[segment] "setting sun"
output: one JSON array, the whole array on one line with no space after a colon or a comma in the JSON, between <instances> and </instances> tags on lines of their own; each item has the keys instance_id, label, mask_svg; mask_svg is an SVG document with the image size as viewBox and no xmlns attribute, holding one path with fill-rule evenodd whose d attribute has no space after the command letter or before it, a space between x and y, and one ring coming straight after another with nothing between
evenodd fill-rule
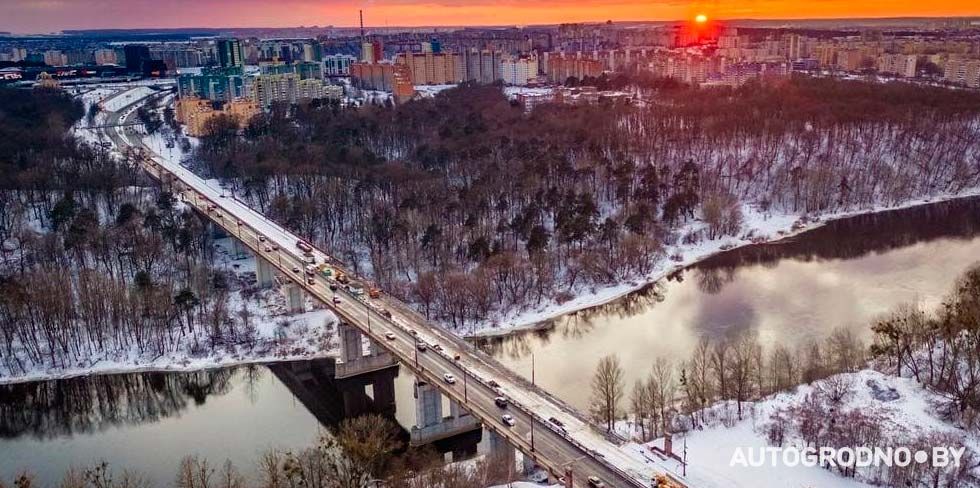
<instances>
[{"instance_id":1,"label":"setting sun","mask_svg":"<svg viewBox=\"0 0 980 488\"><path fill-rule=\"evenodd\" d=\"M705 14L699 14L695 17L695 21L700 24L706 23L708 19Z\"/></svg>"}]
</instances>

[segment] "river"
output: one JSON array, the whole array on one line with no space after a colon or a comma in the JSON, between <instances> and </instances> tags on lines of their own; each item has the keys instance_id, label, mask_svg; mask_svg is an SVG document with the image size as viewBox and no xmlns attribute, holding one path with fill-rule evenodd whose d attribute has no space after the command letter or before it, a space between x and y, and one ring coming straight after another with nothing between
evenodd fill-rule
<instances>
[{"instance_id":1,"label":"river","mask_svg":"<svg viewBox=\"0 0 980 488\"><path fill-rule=\"evenodd\" d=\"M622 360L628 385L646 375L656 357L683 360L703 335L716 339L734 331L754 329L764 344L798 345L824 336L836 326L850 327L866 340L870 339L869 321L899 304L915 300L930 308L940 302L959 274L980 258L980 197L845 219L777 243L746 247L715 256L650 287L600 307L560 317L546 329L484 340L481 346L530 380L532 356L535 382L581 409L588 405L589 379L600 357L614 353ZM215 465L230 459L246 474L255 476L254 465L261 453L269 448L298 449L311 445L344 417L368 407L393 417L405 430L415 422L411 375L395 369L377 381L392 383L395 397L367 407L351 399L350 391L368 391L374 401L374 387L338 385L325 378L329 365L321 361L268 367L258 366L192 373L147 373L90 377L0 387L0 479L8 481L22 469L31 469L46 486L56 484L68 466L90 466L105 458L118 470L134 467L160 488L172 484L180 458L191 453L207 458ZM463 446L440 446L469 456L475 449L470 438Z\"/></svg>"},{"instance_id":2,"label":"river","mask_svg":"<svg viewBox=\"0 0 980 488\"><path fill-rule=\"evenodd\" d=\"M530 380L533 360L535 382L578 408L587 409L590 394L589 381L601 356L616 354L624 367L627 387L647 375L658 356L674 361L685 360L703 336L715 339L747 328L756 331L763 345L784 344L792 349L811 339L822 339L835 327L849 327L869 344L871 338L870 321L904 303L917 302L928 308L937 306L962 272L980 259L980 198L970 198L842 219L782 241L740 248L711 257L657 284L602 306L559 317L546 329L482 341L483 348Z\"/></svg>"}]
</instances>

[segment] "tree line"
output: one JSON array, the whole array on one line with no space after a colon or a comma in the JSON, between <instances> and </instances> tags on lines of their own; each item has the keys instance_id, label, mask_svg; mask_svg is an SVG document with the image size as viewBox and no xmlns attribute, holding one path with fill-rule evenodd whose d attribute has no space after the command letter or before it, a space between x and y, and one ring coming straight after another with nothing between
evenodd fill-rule
<instances>
[{"instance_id":1,"label":"tree line","mask_svg":"<svg viewBox=\"0 0 980 488\"><path fill-rule=\"evenodd\" d=\"M240 138L234 119L215 118L192 159L206 175L222 178L267 215L326 248L403 299L413 302L428 316L458 329L552 301L561 301L582 290L648 274L675 244L742 235L742 203L753 203L764 212L819 213L891 204L942 192L955 193L980 184L976 116L980 106L980 94L900 84L883 85L827 79L791 78L781 83L749 84L737 89L703 89L644 81L634 85L642 102L589 105L543 104L529 113L503 95L499 87L466 85L394 107L344 107L332 102L278 107L253 119Z\"/></svg>"},{"instance_id":2,"label":"tree line","mask_svg":"<svg viewBox=\"0 0 980 488\"><path fill-rule=\"evenodd\" d=\"M0 352L0 363L9 374L23 373L36 367L65 367L89 364L96 358L124 358L135 352L142 357L156 357L180 350L197 356L223 348L251 347L255 340L255 325L231 307L230 295L238 286L233 275L217 269L212 237L203 218L183 208L172 194L162 191L140 173L133 161L113 157L100 145L83 142L69 129L86 114L79 101L59 90L18 90L0 88Z\"/></svg>"}]
</instances>

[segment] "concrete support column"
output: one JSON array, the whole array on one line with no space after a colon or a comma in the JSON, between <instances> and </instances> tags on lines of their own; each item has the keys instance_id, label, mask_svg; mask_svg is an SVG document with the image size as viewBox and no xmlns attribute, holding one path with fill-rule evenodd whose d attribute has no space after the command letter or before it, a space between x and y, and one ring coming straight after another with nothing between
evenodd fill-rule
<instances>
[{"instance_id":1,"label":"concrete support column","mask_svg":"<svg viewBox=\"0 0 980 488\"><path fill-rule=\"evenodd\" d=\"M305 311L305 292L299 285L292 283L284 285L284 291L286 298L288 313L301 313Z\"/></svg>"},{"instance_id":2,"label":"concrete support column","mask_svg":"<svg viewBox=\"0 0 980 488\"><path fill-rule=\"evenodd\" d=\"M414 396L416 400L416 427L423 428L439 424L442 420L442 396L438 389L425 382L416 381Z\"/></svg>"},{"instance_id":3,"label":"concrete support column","mask_svg":"<svg viewBox=\"0 0 980 488\"><path fill-rule=\"evenodd\" d=\"M398 369L392 368L378 375L373 383L374 401L376 410L380 412L384 412L393 416L396 410L395 384L394 380Z\"/></svg>"},{"instance_id":4,"label":"concrete support column","mask_svg":"<svg viewBox=\"0 0 980 488\"><path fill-rule=\"evenodd\" d=\"M256 268L257 286L260 288L268 288L274 285L275 268L267 261L264 258L256 256Z\"/></svg>"},{"instance_id":5,"label":"concrete support column","mask_svg":"<svg viewBox=\"0 0 980 488\"><path fill-rule=\"evenodd\" d=\"M503 461L508 463L508 471L511 475L515 469L516 459L516 449L504 437L494 430L490 430L485 428L483 434L484 441L483 446L488 457L497 461Z\"/></svg>"},{"instance_id":6,"label":"concrete support column","mask_svg":"<svg viewBox=\"0 0 980 488\"><path fill-rule=\"evenodd\" d=\"M221 239L228 237L227 232L220 226L209 220L208 221L208 230L212 236L214 240Z\"/></svg>"},{"instance_id":7,"label":"concrete support column","mask_svg":"<svg viewBox=\"0 0 980 488\"><path fill-rule=\"evenodd\" d=\"M346 323L341 323L338 328L338 332L341 346L341 359L345 364L349 365L360 360L363 356L362 343L362 334L358 329Z\"/></svg>"},{"instance_id":8,"label":"concrete support column","mask_svg":"<svg viewBox=\"0 0 980 488\"><path fill-rule=\"evenodd\" d=\"M468 412L462 408L459 403L451 399L449 403L450 407L450 414L453 419L457 419L463 417L470 416L469 412Z\"/></svg>"},{"instance_id":9,"label":"concrete support column","mask_svg":"<svg viewBox=\"0 0 980 488\"><path fill-rule=\"evenodd\" d=\"M232 257L237 260L244 259L247 255L247 249L241 241L236 238L232 238Z\"/></svg>"}]
</instances>

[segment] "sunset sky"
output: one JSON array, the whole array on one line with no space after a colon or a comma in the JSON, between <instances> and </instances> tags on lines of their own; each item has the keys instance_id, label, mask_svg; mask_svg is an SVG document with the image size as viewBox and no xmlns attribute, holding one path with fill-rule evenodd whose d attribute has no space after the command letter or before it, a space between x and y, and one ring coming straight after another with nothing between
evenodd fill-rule
<instances>
[{"instance_id":1,"label":"sunset sky","mask_svg":"<svg viewBox=\"0 0 980 488\"><path fill-rule=\"evenodd\" d=\"M366 24L377 26L458 25L519 25L582 21L665 20L688 19L702 12L714 19L737 18L806 18L980 15L980 1L976 0L703 0L694 1L666 0L307 0L0 0L0 30L22 33L36 33L85 28L212 27L270 27L324 25L349 26L357 24L357 9L365 9Z\"/></svg>"}]
</instances>

